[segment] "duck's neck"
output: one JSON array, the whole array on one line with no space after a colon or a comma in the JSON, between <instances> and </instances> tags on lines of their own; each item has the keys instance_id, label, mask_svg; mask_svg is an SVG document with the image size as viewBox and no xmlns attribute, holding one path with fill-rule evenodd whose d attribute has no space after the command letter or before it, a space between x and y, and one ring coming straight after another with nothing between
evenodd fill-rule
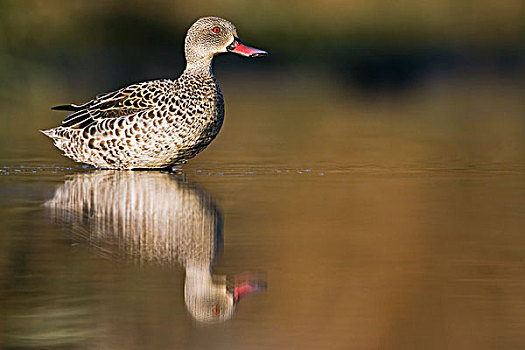
<instances>
[{"instance_id":1,"label":"duck's neck","mask_svg":"<svg viewBox=\"0 0 525 350\"><path fill-rule=\"evenodd\" d=\"M203 264L188 264L185 268L186 271L184 287L185 289L185 297L191 299L202 295L212 294L215 293L222 288L225 290L225 286L217 285L213 280L211 272L210 267ZM189 300L185 300L188 302Z\"/></svg>"},{"instance_id":2,"label":"duck's neck","mask_svg":"<svg viewBox=\"0 0 525 350\"><path fill-rule=\"evenodd\" d=\"M190 284L194 284L196 288L197 287L213 285L210 266L206 264L196 263L190 262L186 262L186 268L185 266L186 274L186 282Z\"/></svg>"},{"instance_id":3,"label":"duck's neck","mask_svg":"<svg viewBox=\"0 0 525 350\"><path fill-rule=\"evenodd\" d=\"M183 74L200 75L204 75L213 76L212 65L213 57L204 57L200 58L192 57L191 59L187 59L186 67Z\"/></svg>"}]
</instances>

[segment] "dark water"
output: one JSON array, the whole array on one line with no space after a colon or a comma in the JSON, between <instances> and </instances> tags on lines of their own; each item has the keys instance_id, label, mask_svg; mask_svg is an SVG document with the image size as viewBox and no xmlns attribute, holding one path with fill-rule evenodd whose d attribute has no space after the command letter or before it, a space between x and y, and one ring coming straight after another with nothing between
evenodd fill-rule
<instances>
[{"instance_id":1,"label":"dark water","mask_svg":"<svg viewBox=\"0 0 525 350\"><path fill-rule=\"evenodd\" d=\"M218 140L177 173L96 171L63 159L36 129L52 126L59 118L56 114L35 111L24 121L15 111L7 111L7 124L2 131L0 175L0 348L91 349L239 348L332 349L516 349L525 346L525 123L519 89L489 82L447 86L433 85L413 94L375 100L330 92L322 99L275 94L237 98L230 89L226 124ZM239 289L258 289L235 302L234 285Z\"/></svg>"}]
</instances>

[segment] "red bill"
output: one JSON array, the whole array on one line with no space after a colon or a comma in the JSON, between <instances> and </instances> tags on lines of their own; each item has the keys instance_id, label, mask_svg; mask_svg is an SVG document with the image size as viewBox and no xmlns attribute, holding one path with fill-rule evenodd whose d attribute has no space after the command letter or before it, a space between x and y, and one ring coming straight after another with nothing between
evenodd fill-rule
<instances>
[{"instance_id":1,"label":"red bill","mask_svg":"<svg viewBox=\"0 0 525 350\"><path fill-rule=\"evenodd\" d=\"M234 53L244 56L251 57L257 57L264 56L268 55L268 52L254 48L248 46L242 43L238 38L234 38L234 40L227 48L228 51Z\"/></svg>"}]
</instances>

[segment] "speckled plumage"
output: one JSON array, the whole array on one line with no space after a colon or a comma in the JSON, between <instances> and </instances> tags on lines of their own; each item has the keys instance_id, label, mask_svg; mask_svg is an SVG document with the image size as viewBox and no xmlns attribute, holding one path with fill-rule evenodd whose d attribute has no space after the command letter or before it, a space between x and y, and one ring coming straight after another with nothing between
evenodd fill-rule
<instances>
[{"instance_id":1,"label":"speckled plumage","mask_svg":"<svg viewBox=\"0 0 525 350\"><path fill-rule=\"evenodd\" d=\"M221 129L224 117L224 103L222 94L211 70L212 59L217 54L229 51L252 57L267 54L263 51L246 47L238 40L235 26L226 20L215 17L206 17L198 20L189 28L185 41L185 53L187 65L182 75L176 80L158 80L134 84L114 92L104 94L81 105L69 105L54 107L56 109L73 111L64 120L62 125L42 132L53 139L55 146L64 152L64 155L78 162L90 164L100 168L117 169L150 168L161 168L180 163L192 158L209 145ZM220 27L218 34L213 31Z\"/></svg>"}]
</instances>

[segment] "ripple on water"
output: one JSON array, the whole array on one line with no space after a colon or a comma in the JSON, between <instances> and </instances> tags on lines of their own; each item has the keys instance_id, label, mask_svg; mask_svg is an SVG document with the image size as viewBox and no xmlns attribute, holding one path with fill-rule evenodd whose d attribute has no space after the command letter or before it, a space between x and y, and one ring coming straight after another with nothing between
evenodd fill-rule
<instances>
[{"instance_id":1,"label":"ripple on water","mask_svg":"<svg viewBox=\"0 0 525 350\"><path fill-rule=\"evenodd\" d=\"M243 167L238 167L204 168L190 169L181 169L182 172L191 174L192 173L198 176L215 177L242 177L265 176L295 176L299 175L304 176L324 176L326 172L326 169L298 168L288 168L266 167L257 167L251 166Z\"/></svg>"},{"instance_id":2,"label":"ripple on water","mask_svg":"<svg viewBox=\"0 0 525 350\"><path fill-rule=\"evenodd\" d=\"M369 165L339 166L323 166L289 167L246 165L240 165L230 166L221 164L217 166L201 167L196 168L191 165L184 167L179 166L172 168L173 172L189 175L193 174L197 176L212 177L243 177L266 176L294 176L317 177L331 175L359 174L380 175L444 175L448 174L453 175L461 174L478 175L488 175L525 174L525 167L519 166L504 167L487 165L483 166L448 167L444 166L422 167L411 166L389 167ZM47 174L67 174L96 170L92 166L79 164L71 165L39 164L0 165L0 176Z\"/></svg>"},{"instance_id":3,"label":"ripple on water","mask_svg":"<svg viewBox=\"0 0 525 350\"><path fill-rule=\"evenodd\" d=\"M18 175L41 174L48 174L71 173L75 173L88 170L93 168L89 166L78 165L72 166L65 166L49 165L48 164L44 165L37 166L31 165L22 165L10 166L8 165L0 166L0 176Z\"/></svg>"}]
</instances>

